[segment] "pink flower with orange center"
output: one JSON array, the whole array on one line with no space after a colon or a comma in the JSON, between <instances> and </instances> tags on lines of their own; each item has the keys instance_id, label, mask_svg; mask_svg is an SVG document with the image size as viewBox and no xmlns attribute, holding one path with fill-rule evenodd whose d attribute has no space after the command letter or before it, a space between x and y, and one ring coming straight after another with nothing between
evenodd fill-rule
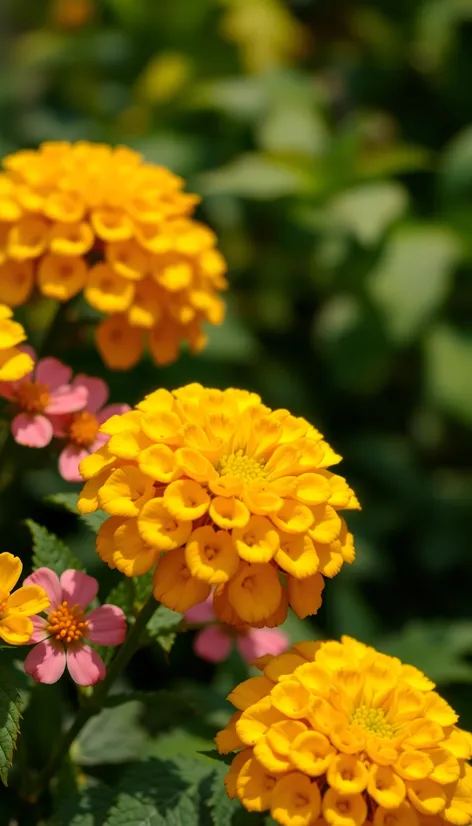
<instances>
[{"instance_id":1,"label":"pink flower with orange center","mask_svg":"<svg viewBox=\"0 0 472 826\"><path fill-rule=\"evenodd\" d=\"M24 585L40 585L49 597L50 604L45 617L37 615L32 618L34 630L29 642L37 643L27 656L24 664L25 672L38 682L50 684L57 682L67 668L73 680L79 685L90 686L104 679L106 672L105 664L100 656L87 642L110 647L120 645L126 637L126 621L123 611L115 605L105 604L86 614L85 610L96 597L98 590L98 580L72 568L65 571L60 578L50 569L43 566L25 580Z\"/></svg>"},{"instance_id":2,"label":"pink flower with orange center","mask_svg":"<svg viewBox=\"0 0 472 826\"><path fill-rule=\"evenodd\" d=\"M78 374L71 384L73 390L87 393L87 402L85 407L79 411L68 415L55 417L53 424L54 428L54 435L67 440L67 443L59 455L59 472L66 481L73 482L81 482L82 478L78 469L79 462L105 444L110 437L105 434L99 432L100 426L112 416L121 414L131 409L128 404L116 404L106 405L109 394L109 389L105 381L99 378Z\"/></svg>"},{"instance_id":3,"label":"pink flower with orange center","mask_svg":"<svg viewBox=\"0 0 472 826\"><path fill-rule=\"evenodd\" d=\"M49 357L37 361L32 371L18 381L0 383L0 396L12 402L16 412L11 424L11 431L16 442L28 447L41 448L49 444L54 434L53 417L58 415L71 414L84 409L87 403L88 391L86 386L72 386L70 382L72 370L55 358ZM21 349L30 354L35 362L36 356L32 349L26 346Z\"/></svg>"}]
</instances>

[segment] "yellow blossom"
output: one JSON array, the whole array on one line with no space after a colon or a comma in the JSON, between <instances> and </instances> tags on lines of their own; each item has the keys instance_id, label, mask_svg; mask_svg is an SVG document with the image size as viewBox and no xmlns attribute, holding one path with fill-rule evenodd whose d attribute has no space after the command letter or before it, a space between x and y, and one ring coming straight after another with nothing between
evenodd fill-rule
<instances>
[{"instance_id":1,"label":"yellow blossom","mask_svg":"<svg viewBox=\"0 0 472 826\"><path fill-rule=\"evenodd\" d=\"M17 645L27 643L33 632L33 624L30 617L45 610L49 605L49 600L44 589L36 585L25 585L12 592L21 574L23 565L20 559L7 552L0 553L0 638L10 644Z\"/></svg>"},{"instance_id":2,"label":"yellow blossom","mask_svg":"<svg viewBox=\"0 0 472 826\"><path fill-rule=\"evenodd\" d=\"M18 345L25 341L26 335L22 326L18 323L12 320L12 313L10 309L4 305L0 303L0 381L10 382L20 380L29 373L33 368L34 363L29 353L25 352L18 348Z\"/></svg>"},{"instance_id":3,"label":"yellow blossom","mask_svg":"<svg viewBox=\"0 0 472 826\"><path fill-rule=\"evenodd\" d=\"M101 428L110 441L81 463L81 472L86 482L79 499L79 509L86 514L100 508L109 513L112 529L105 522L98 539L98 551L104 562L130 576L154 569L154 595L169 608L184 611L213 592L214 610L222 622L236 626L275 627L284 621L289 603L301 618L318 612L326 577L333 577L345 563L354 561L353 539L338 511L360 507L346 480L327 469L341 460L319 434L305 419L293 416L286 410L269 410L256 395L239 389L215 390L192 384L174 391L156 390L139 403L136 409L108 420ZM124 359L129 348L123 344Z\"/></svg>"},{"instance_id":4,"label":"yellow blossom","mask_svg":"<svg viewBox=\"0 0 472 826\"><path fill-rule=\"evenodd\" d=\"M282 655L261 657L255 664L264 675L250 678L233 690L227 698L238 710L215 740L219 753L237 752L224 783L229 797L237 797L248 811L267 811L282 826L363 826L468 826L472 820L472 768L467 761L472 757L472 736L457 726L458 717L449 704L434 691L435 685L420 671L345 636L339 642L299 643Z\"/></svg>"},{"instance_id":5,"label":"yellow blossom","mask_svg":"<svg viewBox=\"0 0 472 826\"><path fill-rule=\"evenodd\" d=\"M37 150L20 151L4 159L4 171L0 175L0 300L11 306L26 303L34 287L50 298L64 303L81 291L90 305L106 316L96 330L97 347L105 363L113 369L128 369L138 361L147 345L156 364L165 364L177 359L181 342L185 340L193 353L203 348L206 341L202 323L220 324L224 316L224 305L218 293L226 288L224 259L215 247L216 239L211 230L191 217L199 198L183 191L183 181L165 168L144 163L139 154L124 147L115 148L83 141L73 144L62 142L45 143Z\"/></svg>"}]
</instances>

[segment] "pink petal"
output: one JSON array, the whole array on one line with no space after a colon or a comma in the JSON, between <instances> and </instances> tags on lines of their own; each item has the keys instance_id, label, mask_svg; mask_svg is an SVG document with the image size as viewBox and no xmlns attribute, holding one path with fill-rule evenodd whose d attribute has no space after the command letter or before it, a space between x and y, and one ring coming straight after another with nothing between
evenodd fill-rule
<instances>
[{"instance_id":1,"label":"pink petal","mask_svg":"<svg viewBox=\"0 0 472 826\"><path fill-rule=\"evenodd\" d=\"M69 569L64 571L60 578L60 582L62 589L62 599L67 601L71 605L77 604L81 609L85 609L92 601L96 597L98 590L98 583L96 579L75 569Z\"/></svg>"},{"instance_id":2,"label":"pink petal","mask_svg":"<svg viewBox=\"0 0 472 826\"><path fill-rule=\"evenodd\" d=\"M232 646L232 640L218 625L206 627L198 633L194 641L194 651L198 656L207 661L216 663L224 660L229 656Z\"/></svg>"},{"instance_id":3,"label":"pink petal","mask_svg":"<svg viewBox=\"0 0 472 826\"><path fill-rule=\"evenodd\" d=\"M60 604L63 598L61 585L58 577L54 571L46 567L41 567L34 572L24 580L24 585L29 585L33 584L41 587L45 590L51 604L45 613L49 613L55 610Z\"/></svg>"},{"instance_id":4,"label":"pink petal","mask_svg":"<svg viewBox=\"0 0 472 826\"><path fill-rule=\"evenodd\" d=\"M53 428L49 420L44 416L40 414L35 414L21 413L14 418L11 424L11 431L16 442L25 446L35 448L42 448L49 444L53 435Z\"/></svg>"},{"instance_id":5,"label":"pink petal","mask_svg":"<svg viewBox=\"0 0 472 826\"><path fill-rule=\"evenodd\" d=\"M204 602L197 604L184 613L184 618L189 623L207 623L215 619L215 614L213 608L213 597L211 594Z\"/></svg>"},{"instance_id":6,"label":"pink petal","mask_svg":"<svg viewBox=\"0 0 472 826\"><path fill-rule=\"evenodd\" d=\"M48 414L48 417L53 427L53 435L58 438L66 438L71 418L70 414L58 415L54 415Z\"/></svg>"},{"instance_id":7,"label":"pink petal","mask_svg":"<svg viewBox=\"0 0 472 826\"><path fill-rule=\"evenodd\" d=\"M97 652L88 646L82 644L78 644L68 648L67 653L67 664L69 672L72 678L78 685L87 686L91 686L104 679L106 672L106 668L104 662Z\"/></svg>"},{"instance_id":8,"label":"pink petal","mask_svg":"<svg viewBox=\"0 0 472 826\"><path fill-rule=\"evenodd\" d=\"M66 664L66 655L63 645L59 643L53 642L49 639L39 643L29 652L25 660L24 665L25 672L38 682L50 684L57 682L63 674Z\"/></svg>"},{"instance_id":9,"label":"pink petal","mask_svg":"<svg viewBox=\"0 0 472 826\"><path fill-rule=\"evenodd\" d=\"M50 392L52 392L62 386L67 385L70 380L72 374L72 370L57 359L52 357L48 357L40 360L37 364L35 370L35 382L47 384Z\"/></svg>"},{"instance_id":10,"label":"pink petal","mask_svg":"<svg viewBox=\"0 0 472 826\"><path fill-rule=\"evenodd\" d=\"M285 651L289 646L289 639L285 633L277 629L271 629L264 628L260 629L250 629L246 635L238 637L236 645L240 654L245 660L249 662L266 654L277 655Z\"/></svg>"},{"instance_id":11,"label":"pink petal","mask_svg":"<svg viewBox=\"0 0 472 826\"><path fill-rule=\"evenodd\" d=\"M69 444L64 447L59 456L58 465L59 471L64 480L71 482L83 482L83 478L79 472L78 466L80 461L88 456L89 452L84 448L79 447L72 444Z\"/></svg>"},{"instance_id":12,"label":"pink petal","mask_svg":"<svg viewBox=\"0 0 472 826\"><path fill-rule=\"evenodd\" d=\"M132 409L128 404L112 404L103 408L97 416L100 425L114 415L120 415Z\"/></svg>"},{"instance_id":13,"label":"pink petal","mask_svg":"<svg viewBox=\"0 0 472 826\"><path fill-rule=\"evenodd\" d=\"M27 644L37 643L41 642L47 639L49 635L47 629L48 623L46 619L37 615L30 617L31 621L32 621L34 630Z\"/></svg>"},{"instance_id":14,"label":"pink petal","mask_svg":"<svg viewBox=\"0 0 472 826\"><path fill-rule=\"evenodd\" d=\"M81 387L87 390L88 399L86 408L90 413L95 413L103 407L107 400L109 395L109 390L107 384L101 378L91 377L79 373L71 384L74 389Z\"/></svg>"},{"instance_id":15,"label":"pink petal","mask_svg":"<svg viewBox=\"0 0 472 826\"><path fill-rule=\"evenodd\" d=\"M111 646L119 645L124 641L126 634L126 620L123 611L115 605L105 604L89 613L86 618L88 625L87 638L92 642L100 645Z\"/></svg>"},{"instance_id":16,"label":"pink petal","mask_svg":"<svg viewBox=\"0 0 472 826\"><path fill-rule=\"evenodd\" d=\"M79 411L85 408L87 404L87 391L85 387L78 387L74 389L65 384L51 393L50 400L44 411L49 414L65 414Z\"/></svg>"}]
</instances>

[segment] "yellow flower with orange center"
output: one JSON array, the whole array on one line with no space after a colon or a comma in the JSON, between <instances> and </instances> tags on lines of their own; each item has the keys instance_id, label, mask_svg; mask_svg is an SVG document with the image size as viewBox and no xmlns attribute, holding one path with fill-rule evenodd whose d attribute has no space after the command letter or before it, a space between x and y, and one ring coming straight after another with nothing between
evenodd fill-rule
<instances>
[{"instance_id":1,"label":"yellow flower with orange center","mask_svg":"<svg viewBox=\"0 0 472 826\"><path fill-rule=\"evenodd\" d=\"M40 586L28 584L12 592L20 577L23 566L21 560L8 552L0 553L0 638L9 644L18 645L28 642L34 630L31 617L45 610L49 605L49 599L44 589Z\"/></svg>"},{"instance_id":2,"label":"yellow flower with orange center","mask_svg":"<svg viewBox=\"0 0 472 826\"><path fill-rule=\"evenodd\" d=\"M327 469L341 460L307 420L293 416L286 410L269 410L256 394L234 389L220 391L193 384L172 392L160 389L145 398L135 410L113 417L103 424L99 431L111 437L106 445L82 461L79 469L87 482L79 498L79 509L84 513L103 508L110 516L99 532L97 548L102 559L131 577L157 566L154 575L154 597L170 608L183 612L213 595L215 613L222 622L235 626L277 626L285 620L288 602L301 618L318 612L325 577L333 577L345 563L354 561L353 539L338 511L360 506L346 480Z\"/></svg>"},{"instance_id":3,"label":"yellow flower with orange center","mask_svg":"<svg viewBox=\"0 0 472 826\"><path fill-rule=\"evenodd\" d=\"M26 334L21 324L12 320L12 311L6 306L0 303L0 381L10 382L20 380L29 373L33 368L33 360L29 354L18 349L18 345L26 340Z\"/></svg>"},{"instance_id":4,"label":"yellow flower with orange center","mask_svg":"<svg viewBox=\"0 0 472 826\"><path fill-rule=\"evenodd\" d=\"M228 697L237 710L224 730L216 736L217 749L223 754L237 751L225 780L228 796L239 799L248 811L269 811L274 819L283 826L327 826L362 826L365 822L377 826L467 826L472 820L472 768L467 762L472 755L472 735L457 727L458 715L434 689L434 684L418 669L345 636L338 642L302 642L280 656L264 656L255 663L264 675L252 677L235 688Z\"/></svg>"},{"instance_id":5,"label":"yellow flower with orange center","mask_svg":"<svg viewBox=\"0 0 472 826\"><path fill-rule=\"evenodd\" d=\"M98 326L96 339L99 350L108 367L126 370L139 360L146 342L157 364L169 363L177 357L181 341L186 341L194 353L206 345L201 323L220 324L224 316L224 305L218 293L226 287L224 259L215 247L216 239L211 230L191 217L199 198L182 191L184 181L165 168L144 163L139 154L127 148L87 143L52 142L43 144L38 151L20 151L4 159L4 173L0 174L0 300L13 307L25 303L34 287L47 296L63 303L82 291L89 304L108 317Z\"/></svg>"}]
</instances>

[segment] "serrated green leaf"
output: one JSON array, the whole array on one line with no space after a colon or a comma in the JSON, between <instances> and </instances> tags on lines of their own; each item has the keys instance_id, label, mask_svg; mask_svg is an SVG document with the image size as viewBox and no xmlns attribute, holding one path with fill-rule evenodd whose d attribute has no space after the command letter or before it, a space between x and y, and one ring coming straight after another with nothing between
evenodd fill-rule
<instances>
[{"instance_id":1,"label":"serrated green leaf","mask_svg":"<svg viewBox=\"0 0 472 826\"><path fill-rule=\"evenodd\" d=\"M184 772L174 762L151 759L142 763L135 764L123 777L120 784L120 790L103 826L194 826L198 821L197 784L182 776Z\"/></svg>"},{"instance_id":2,"label":"serrated green leaf","mask_svg":"<svg viewBox=\"0 0 472 826\"><path fill-rule=\"evenodd\" d=\"M64 508L70 512L77 515L78 513L77 508L78 494L74 492L70 493L60 493L48 495L45 500Z\"/></svg>"},{"instance_id":3,"label":"serrated green leaf","mask_svg":"<svg viewBox=\"0 0 472 826\"><path fill-rule=\"evenodd\" d=\"M0 780L7 786L8 771L10 767L19 731L21 700L17 687L16 671L12 662L8 660L1 660L0 665Z\"/></svg>"},{"instance_id":4,"label":"serrated green leaf","mask_svg":"<svg viewBox=\"0 0 472 826\"><path fill-rule=\"evenodd\" d=\"M147 626L147 631L152 640L156 641L165 652L169 653L175 640L177 631L182 621L182 615L160 604Z\"/></svg>"},{"instance_id":5,"label":"serrated green leaf","mask_svg":"<svg viewBox=\"0 0 472 826\"><path fill-rule=\"evenodd\" d=\"M135 591L135 599L139 606L145 603L151 595L152 589L153 572L149 571L148 573L133 578L133 580Z\"/></svg>"},{"instance_id":6,"label":"serrated green leaf","mask_svg":"<svg viewBox=\"0 0 472 826\"><path fill-rule=\"evenodd\" d=\"M87 525L87 526L93 533L97 533L103 523L109 518L109 514L103 511L99 510L95 512L88 514L80 514L79 517L83 523Z\"/></svg>"},{"instance_id":7,"label":"serrated green leaf","mask_svg":"<svg viewBox=\"0 0 472 826\"><path fill-rule=\"evenodd\" d=\"M232 800L227 795L224 783L224 778L227 773L227 769L221 762L214 771L211 783L211 795L208 801L212 821L215 826L230 826L234 817L240 809L240 803L238 799Z\"/></svg>"},{"instance_id":8,"label":"serrated green leaf","mask_svg":"<svg viewBox=\"0 0 472 826\"><path fill-rule=\"evenodd\" d=\"M68 798L60 802L56 813L53 820L53 826L103 826L108 811L113 801L113 791L103 784L97 786L83 791L79 794Z\"/></svg>"},{"instance_id":9,"label":"serrated green leaf","mask_svg":"<svg viewBox=\"0 0 472 826\"><path fill-rule=\"evenodd\" d=\"M53 570L57 575L61 575L66 569L72 568L82 570L82 565L71 552L67 545L55 535L50 533L42 526L29 519L25 521L31 533L33 540L33 568L47 567Z\"/></svg>"}]
</instances>

